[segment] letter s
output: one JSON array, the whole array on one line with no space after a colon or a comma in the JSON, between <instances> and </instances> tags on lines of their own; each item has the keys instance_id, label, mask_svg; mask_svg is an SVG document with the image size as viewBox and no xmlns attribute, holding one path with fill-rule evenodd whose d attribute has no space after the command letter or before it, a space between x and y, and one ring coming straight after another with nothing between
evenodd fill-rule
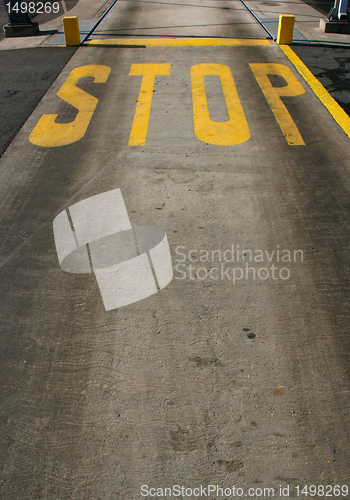
<instances>
[{"instance_id":1,"label":"letter s","mask_svg":"<svg viewBox=\"0 0 350 500\"><path fill-rule=\"evenodd\" d=\"M29 141L33 144L44 147L56 147L71 144L81 139L85 134L99 100L76 86L79 79L85 77L94 77L94 83L105 83L110 75L111 68L107 66L97 65L87 65L73 69L60 89L57 93L59 97L79 110L75 119L69 123L56 123L57 114L44 114L39 120L29 137Z\"/></svg>"},{"instance_id":2,"label":"letter s","mask_svg":"<svg viewBox=\"0 0 350 500\"><path fill-rule=\"evenodd\" d=\"M182 248L184 249L187 247L183 246L177 246L175 250L175 251L177 255L181 255L183 258L182 260L178 259L174 259L178 262L185 262L186 260L186 254L182 253L184 252L180 252L177 250Z\"/></svg>"},{"instance_id":3,"label":"letter s","mask_svg":"<svg viewBox=\"0 0 350 500\"><path fill-rule=\"evenodd\" d=\"M173 496L180 496L181 494L181 487L178 485L173 485L172 492L173 490Z\"/></svg>"},{"instance_id":4,"label":"letter s","mask_svg":"<svg viewBox=\"0 0 350 500\"><path fill-rule=\"evenodd\" d=\"M147 496L149 494L148 490L148 486L146 485L142 485L141 488L141 495L143 496Z\"/></svg>"}]
</instances>

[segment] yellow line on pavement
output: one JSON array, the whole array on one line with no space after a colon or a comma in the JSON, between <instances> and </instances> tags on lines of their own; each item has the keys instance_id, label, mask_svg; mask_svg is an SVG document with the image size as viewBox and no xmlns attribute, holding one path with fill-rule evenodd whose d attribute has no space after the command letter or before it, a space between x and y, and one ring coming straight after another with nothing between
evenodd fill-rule
<instances>
[{"instance_id":1,"label":"yellow line on pavement","mask_svg":"<svg viewBox=\"0 0 350 500\"><path fill-rule=\"evenodd\" d=\"M316 95L331 114L335 120L350 139L350 118L341 107L333 98L323 86L310 71L299 58L291 48L289 45L280 45L280 47L285 54Z\"/></svg>"},{"instance_id":2,"label":"yellow line on pavement","mask_svg":"<svg viewBox=\"0 0 350 500\"><path fill-rule=\"evenodd\" d=\"M106 46L141 46L145 47L182 46L263 46L270 45L270 42L266 39L247 39L225 38L158 38L150 39L152 38L140 39L124 39L96 39L89 42L89 46L97 46L101 45Z\"/></svg>"}]
</instances>

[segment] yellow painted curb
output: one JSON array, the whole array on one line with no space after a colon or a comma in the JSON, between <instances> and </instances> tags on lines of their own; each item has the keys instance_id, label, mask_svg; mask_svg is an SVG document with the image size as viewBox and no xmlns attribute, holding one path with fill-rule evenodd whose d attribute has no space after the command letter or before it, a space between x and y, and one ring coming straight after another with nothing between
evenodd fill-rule
<instances>
[{"instance_id":1,"label":"yellow painted curb","mask_svg":"<svg viewBox=\"0 0 350 500\"><path fill-rule=\"evenodd\" d=\"M221 38L200 38L196 39L190 38L175 38L153 39L148 38L144 39L126 39L98 39L88 42L89 46L109 45L112 46L141 46L145 47L180 46L269 46L270 42L265 39L235 39L231 38L227 39Z\"/></svg>"},{"instance_id":2,"label":"yellow painted curb","mask_svg":"<svg viewBox=\"0 0 350 500\"><path fill-rule=\"evenodd\" d=\"M284 53L295 67L313 91L330 113L349 138L350 138L350 118L341 107L333 98L323 86L310 71L288 45L280 45L280 47Z\"/></svg>"}]
</instances>

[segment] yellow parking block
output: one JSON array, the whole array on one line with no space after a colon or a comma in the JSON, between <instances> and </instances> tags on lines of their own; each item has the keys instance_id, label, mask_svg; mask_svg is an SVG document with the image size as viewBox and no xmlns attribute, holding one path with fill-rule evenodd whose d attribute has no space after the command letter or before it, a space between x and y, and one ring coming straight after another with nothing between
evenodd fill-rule
<instances>
[{"instance_id":1,"label":"yellow parking block","mask_svg":"<svg viewBox=\"0 0 350 500\"><path fill-rule=\"evenodd\" d=\"M64 35L65 37L66 46L75 46L80 45L80 35L78 17L76 16L68 16L63 18Z\"/></svg>"},{"instance_id":2,"label":"yellow parking block","mask_svg":"<svg viewBox=\"0 0 350 500\"><path fill-rule=\"evenodd\" d=\"M277 43L280 44L291 44L292 42L295 17L294 15L280 15L279 19L279 23L277 39Z\"/></svg>"}]
</instances>

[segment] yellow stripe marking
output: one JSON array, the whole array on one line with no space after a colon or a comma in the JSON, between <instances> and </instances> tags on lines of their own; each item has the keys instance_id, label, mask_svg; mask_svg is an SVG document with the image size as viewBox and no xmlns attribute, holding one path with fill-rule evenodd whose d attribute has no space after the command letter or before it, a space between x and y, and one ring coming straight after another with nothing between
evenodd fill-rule
<instances>
[{"instance_id":1,"label":"yellow stripe marking","mask_svg":"<svg viewBox=\"0 0 350 500\"><path fill-rule=\"evenodd\" d=\"M129 75L142 76L141 86L129 138L128 146L140 146L146 144L147 135L150 116L153 93L156 76L164 75L165 76L170 75L171 68L171 64L132 64L130 70Z\"/></svg>"},{"instance_id":2,"label":"yellow stripe marking","mask_svg":"<svg viewBox=\"0 0 350 500\"><path fill-rule=\"evenodd\" d=\"M323 86L309 70L289 46L285 45L280 45L280 47L285 54L320 100L349 138L350 138L350 118L341 107L333 98Z\"/></svg>"},{"instance_id":3,"label":"yellow stripe marking","mask_svg":"<svg viewBox=\"0 0 350 500\"><path fill-rule=\"evenodd\" d=\"M244 39L226 38L228 39L220 38L182 38L146 39L126 39L99 39L90 41L89 46L109 45L112 46L139 46L143 47L182 46L270 46L270 42L265 39Z\"/></svg>"}]
</instances>

